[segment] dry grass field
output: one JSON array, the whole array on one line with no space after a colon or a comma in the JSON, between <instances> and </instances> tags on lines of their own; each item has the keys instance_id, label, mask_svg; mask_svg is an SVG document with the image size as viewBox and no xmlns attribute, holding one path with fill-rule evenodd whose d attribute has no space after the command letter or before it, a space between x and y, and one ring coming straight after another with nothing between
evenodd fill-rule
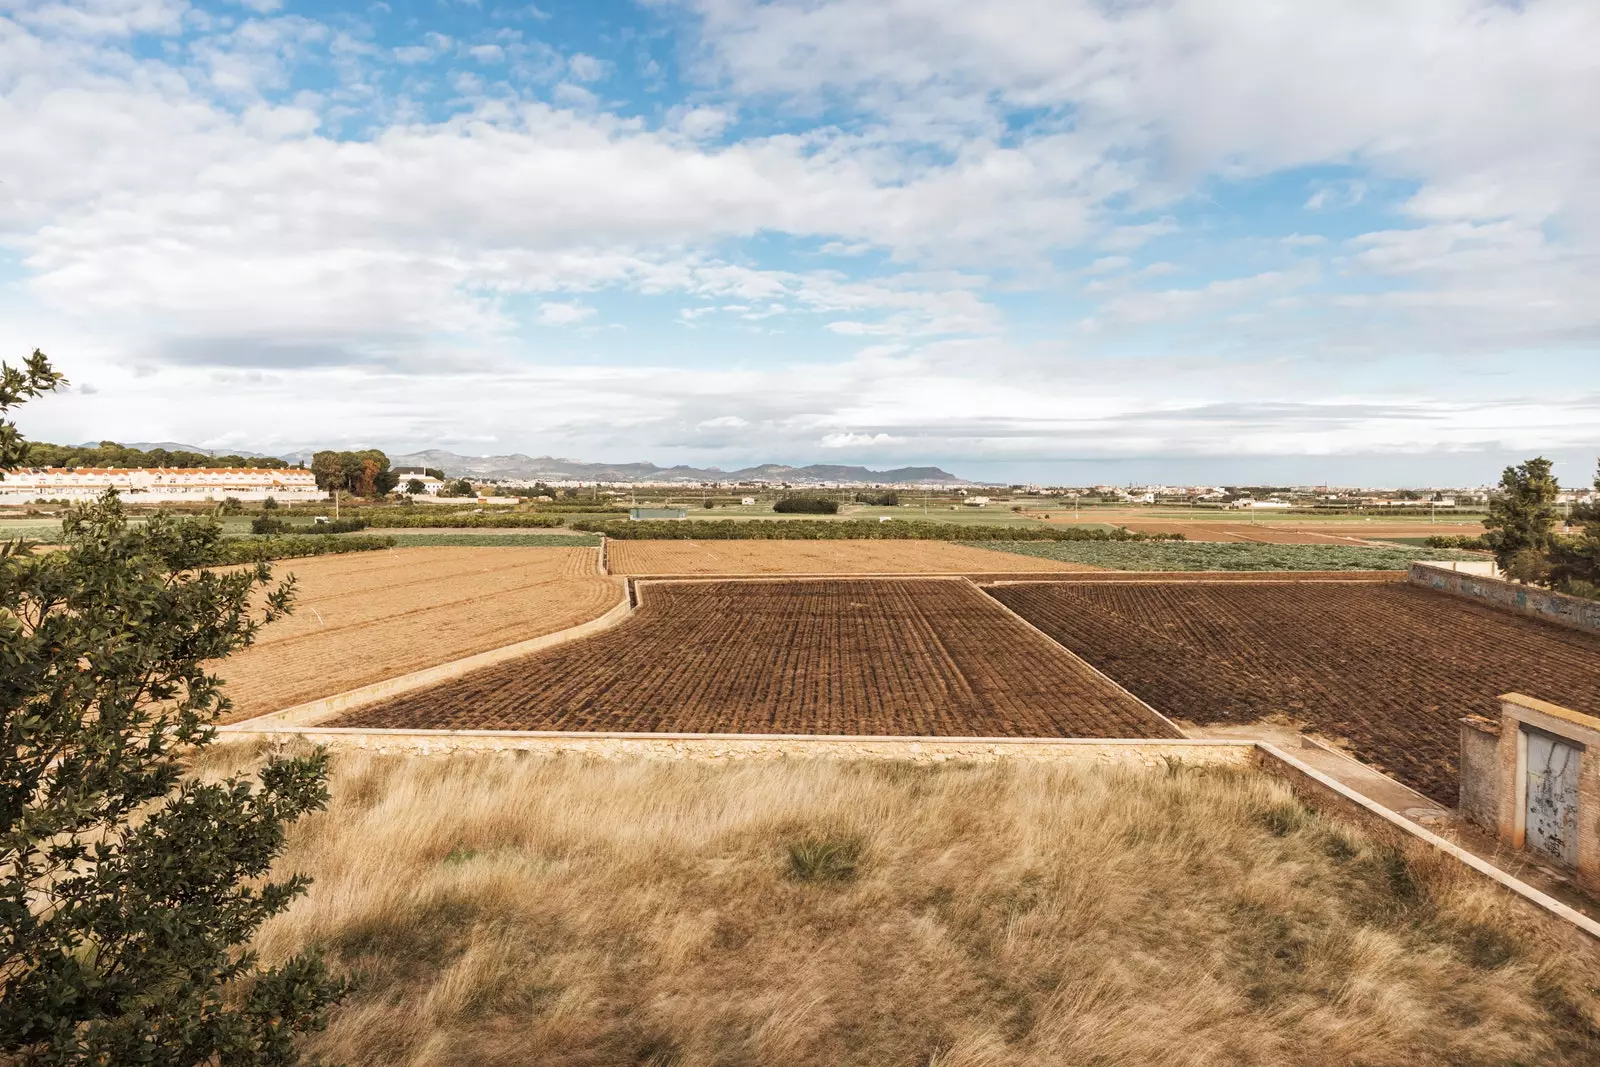
<instances>
[{"instance_id":1,"label":"dry grass field","mask_svg":"<svg viewBox=\"0 0 1600 1067\"><path fill-rule=\"evenodd\" d=\"M949 542L881 540L794 541L784 540L716 541L628 541L613 541L607 546L608 568L615 574L660 576L800 574L961 574L999 571L1060 572L1095 570L1085 565L1031 558L1020 567L1008 558L1001 562L994 553Z\"/></svg>"},{"instance_id":2,"label":"dry grass field","mask_svg":"<svg viewBox=\"0 0 1600 1067\"><path fill-rule=\"evenodd\" d=\"M474 672L454 681L352 711L325 725L374 728L572 730L979 736L1173 737L1173 729L963 579L920 579L817 579L641 583L639 608L623 624L594 636Z\"/></svg>"},{"instance_id":3,"label":"dry grass field","mask_svg":"<svg viewBox=\"0 0 1600 1067\"><path fill-rule=\"evenodd\" d=\"M990 593L1166 715L1201 723L1243 722L1279 715L1348 742L1353 752L1442 803L1456 803L1460 717L1469 713L1496 716L1498 694L1519 691L1589 713L1600 711L1600 638L1399 582L1133 583L1037 582L992 587Z\"/></svg>"},{"instance_id":4,"label":"dry grass field","mask_svg":"<svg viewBox=\"0 0 1600 1067\"><path fill-rule=\"evenodd\" d=\"M306 945L323 949L334 968L358 975L358 989L305 1051L354 1067L586 1067L604 1065L847 1067L1052 1067L1063 1064L1265 1067L1423 1067L1476 1064L1591 1065L1600 1061L1600 969L1593 946L1562 938L1463 867L1417 845L1404 852L1341 820L1305 810L1282 785L1255 772L799 762L730 765L463 757L403 758L347 753L335 760L330 809L293 826L279 869L312 875L311 892L262 929L256 945L269 964ZM245 758L240 745L207 754L210 774Z\"/></svg>"},{"instance_id":5,"label":"dry grass field","mask_svg":"<svg viewBox=\"0 0 1600 1067\"><path fill-rule=\"evenodd\" d=\"M219 665L234 705L230 719L234 721L563 629L605 613L623 596L622 580L599 575L597 548L418 548L319 557L276 564L275 575L295 574L298 588L295 614L263 629L256 645Z\"/></svg>"}]
</instances>

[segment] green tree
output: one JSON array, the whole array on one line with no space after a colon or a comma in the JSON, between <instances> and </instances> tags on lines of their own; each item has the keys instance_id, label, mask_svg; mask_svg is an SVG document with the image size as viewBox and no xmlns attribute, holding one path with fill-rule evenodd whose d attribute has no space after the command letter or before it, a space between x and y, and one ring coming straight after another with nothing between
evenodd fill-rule
<instances>
[{"instance_id":1,"label":"green tree","mask_svg":"<svg viewBox=\"0 0 1600 1067\"><path fill-rule=\"evenodd\" d=\"M1580 526L1580 532L1575 536L1557 540L1553 554L1552 582L1557 588L1587 596L1600 596L1600 462L1597 463L1594 485L1596 497L1594 502L1574 508L1570 518Z\"/></svg>"},{"instance_id":2,"label":"green tree","mask_svg":"<svg viewBox=\"0 0 1600 1067\"><path fill-rule=\"evenodd\" d=\"M417 495L425 492L425 485L419 478L411 478L406 483L406 492L410 495Z\"/></svg>"},{"instance_id":3,"label":"green tree","mask_svg":"<svg viewBox=\"0 0 1600 1067\"><path fill-rule=\"evenodd\" d=\"M1500 567L1512 576L1525 580L1542 580L1549 571L1542 561L1547 560L1554 542L1552 527L1556 517L1555 499L1559 489L1557 481L1551 473L1552 462L1542 457L1538 457L1505 469L1500 484L1501 492L1491 501L1484 539L1494 553Z\"/></svg>"},{"instance_id":4,"label":"green tree","mask_svg":"<svg viewBox=\"0 0 1600 1067\"><path fill-rule=\"evenodd\" d=\"M36 349L19 368L0 363L0 416L27 399L39 396L48 391L52 391L65 379L53 370L44 354ZM12 421L0 418L0 479L4 478L4 472L20 466L28 459L31 445L21 437Z\"/></svg>"},{"instance_id":5,"label":"green tree","mask_svg":"<svg viewBox=\"0 0 1600 1067\"><path fill-rule=\"evenodd\" d=\"M462 478L447 483L443 488L442 495L450 497L461 497L470 496L475 497L477 493L476 489L469 480Z\"/></svg>"},{"instance_id":6,"label":"green tree","mask_svg":"<svg viewBox=\"0 0 1600 1067\"><path fill-rule=\"evenodd\" d=\"M311 954L267 968L244 948L260 924L305 890L305 879L263 880L283 848L285 824L326 803L326 755L269 759L257 777L205 782L183 777L187 761L213 738L212 724L230 706L207 663L251 644L260 626L291 610L292 581L274 585L266 564L216 572L221 528L212 518L184 520L160 514L130 527L114 491L96 502L71 509L63 522L63 549L42 554L21 541L0 545L0 842L0 1063L150 1067L296 1064L295 1037L319 1026L344 989ZM39 354L24 373L4 367L0 413L60 381ZM13 432L5 437L6 462L15 463L22 444Z\"/></svg>"}]
</instances>

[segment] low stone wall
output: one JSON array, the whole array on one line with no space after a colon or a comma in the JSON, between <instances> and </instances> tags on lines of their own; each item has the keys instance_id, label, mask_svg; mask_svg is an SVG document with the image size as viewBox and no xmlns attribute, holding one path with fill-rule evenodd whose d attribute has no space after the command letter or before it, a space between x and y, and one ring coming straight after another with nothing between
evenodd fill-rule
<instances>
[{"instance_id":1,"label":"low stone wall","mask_svg":"<svg viewBox=\"0 0 1600 1067\"><path fill-rule=\"evenodd\" d=\"M331 749L433 755L474 752L525 753L550 756L570 755L609 760L654 759L726 761L797 759L890 760L916 763L1025 761L1030 762L1071 762L1163 768L1178 760L1193 764L1250 766L1254 759L1254 742L1248 740L951 738L725 734L669 734L497 731L447 731L298 727L287 724L231 730L228 740L302 739Z\"/></svg>"},{"instance_id":2,"label":"low stone wall","mask_svg":"<svg viewBox=\"0 0 1600 1067\"><path fill-rule=\"evenodd\" d=\"M1600 601L1563 594L1511 582L1451 570L1444 566L1425 563L1412 563L1408 577L1411 584L1451 594L1586 632L1600 634Z\"/></svg>"}]
</instances>

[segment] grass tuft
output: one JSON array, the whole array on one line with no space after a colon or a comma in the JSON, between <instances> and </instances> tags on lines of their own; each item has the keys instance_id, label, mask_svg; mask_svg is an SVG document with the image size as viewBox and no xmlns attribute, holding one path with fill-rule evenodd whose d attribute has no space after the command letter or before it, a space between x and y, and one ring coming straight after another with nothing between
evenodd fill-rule
<instances>
[{"instance_id":1,"label":"grass tuft","mask_svg":"<svg viewBox=\"0 0 1600 1067\"><path fill-rule=\"evenodd\" d=\"M817 883L834 883L848 881L856 877L863 847L858 839L851 838L833 839L818 837L807 837L788 845L789 869L791 876L801 881Z\"/></svg>"}]
</instances>

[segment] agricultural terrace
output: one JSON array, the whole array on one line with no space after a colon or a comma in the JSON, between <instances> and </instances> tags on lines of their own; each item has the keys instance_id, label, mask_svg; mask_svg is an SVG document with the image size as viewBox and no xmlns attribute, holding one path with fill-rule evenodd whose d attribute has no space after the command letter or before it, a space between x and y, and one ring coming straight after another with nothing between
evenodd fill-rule
<instances>
[{"instance_id":1,"label":"agricultural terrace","mask_svg":"<svg viewBox=\"0 0 1600 1067\"><path fill-rule=\"evenodd\" d=\"M277 566L276 575L294 574L298 587L293 615L262 628L257 644L217 665L234 705L231 722L570 627L605 613L625 595L621 579L600 576L596 548L418 548L294 560Z\"/></svg>"},{"instance_id":2,"label":"agricultural terrace","mask_svg":"<svg viewBox=\"0 0 1600 1067\"><path fill-rule=\"evenodd\" d=\"M1432 536L1479 536L1485 531L1480 521L1455 522L1398 521L1354 517L1344 520L1271 520L1254 522L1234 520L1151 520L1134 518L1120 524L1132 531L1153 534L1181 534L1190 541L1349 545L1395 538L1424 538Z\"/></svg>"},{"instance_id":3,"label":"agricultural terrace","mask_svg":"<svg viewBox=\"0 0 1600 1067\"><path fill-rule=\"evenodd\" d=\"M608 547L608 570L624 575L882 574L972 573L1006 571L1070 572L1092 569L1084 565L1037 557L1002 556L973 547L946 542L914 540L896 541L788 541L782 540L726 541L614 541Z\"/></svg>"},{"instance_id":4,"label":"agricultural terrace","mask_svg":"<svg viewBox=\"0 0 1600 1067\"><path fill-rule=\"evenodd\" d=\"M1056 582L998 585L989 592L1166 715L1203 724L1250 721L1280 715L1347 742L1354 754L1387 770L1416 789L1450 806L1457 800L1458 719L1469 713L1494 715L1496 695L1515 690L1589 713L1600 712L1600 638L1397 582L1186 582L1172 583Z\"/></svg>"},{"instance_id":5,"label":"agricultural terrace","mask_svg":"<svg viewBox=\"0 0 1600 1067\"><path fill-rule=\"evenodd\" d=\"M1383 547L1316 545L1291 545L1172 541L973 541L971 547L1017 556L1058 561L1112 570L1193 571L1407 571L1411 562L1422 560L1481 560L1489 558L1482 553L1394 545ZM986 569L998 571L1014 569L1009 561Z\"/></svg>"},{"instance_id":6,"label":"agricultural terrace","mask_svg":"<svg viewBox=\"0 0 1600 1067\"><path fill-rule=\"evenodd\" d=\"M1174 737L1171 727L964 580L827 580L640 583L640 607L628 621L596 636L478 671L437 687L353 711L325 725L355 727L887 735L1133 737Z\"/></svg>"},{"instance_id":7,"label":"agricultural terrace","mask_svg":"<svg viewBox=\"0 0 1600 1067\"><path fill-rule=\"evenodd\" d=\"M308 1038L307 1055L369 1067L414 1065L781 1064L790 1067L1136 1064L1414 1067L1520 1063L1567 1067L1600 1063L1600 969L1593 946L1567 941L1459 864L1414 846L1401 851L1340 818L1307 810L1282 785L1253 771L1144 771L1031 764L926 766L805 761L731 765L468 757L417 759L344 752L334 759L329 810L293 825L279 869L311 876L310 893L263 927L255 945L269 965L309 946L362 979L326 1031ZM250 748L231 744L208 753L211 775L233 770Z\"/></svg>"}]
</instances>

